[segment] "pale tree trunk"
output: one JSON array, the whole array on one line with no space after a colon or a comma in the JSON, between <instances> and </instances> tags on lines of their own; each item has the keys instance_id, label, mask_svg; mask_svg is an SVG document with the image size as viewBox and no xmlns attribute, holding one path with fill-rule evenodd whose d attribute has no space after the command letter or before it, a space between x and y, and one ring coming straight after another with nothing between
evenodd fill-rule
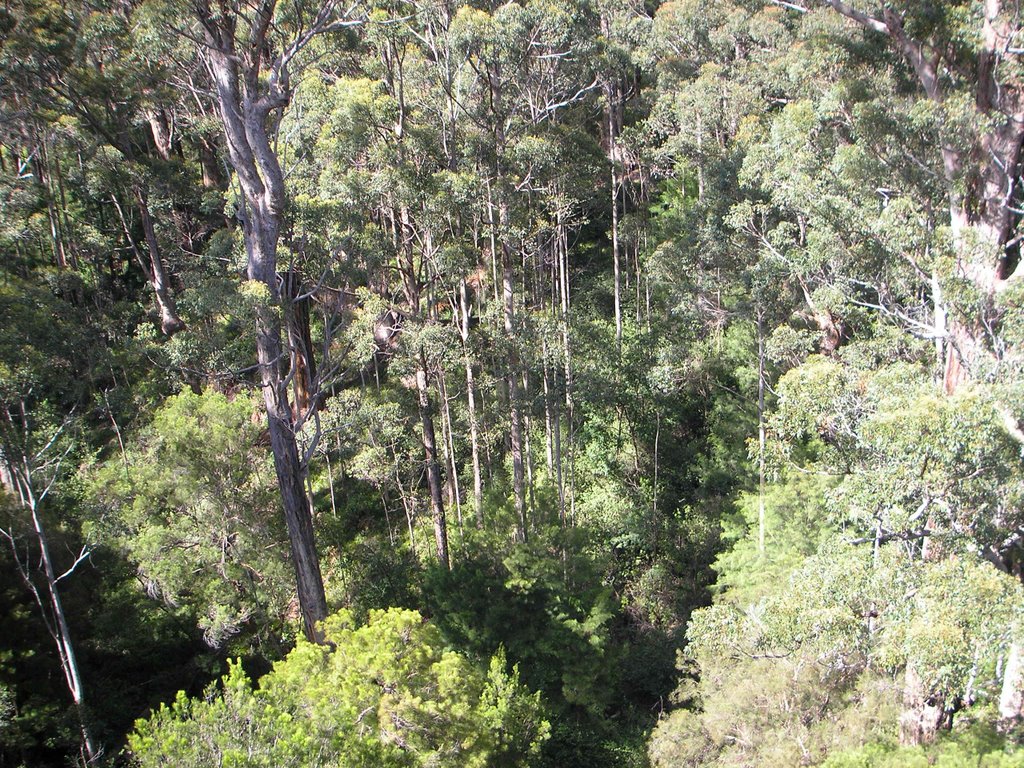
<instances>
[{"instance_id":1,"label":"pale tree trunk","mask_svg":"<svg viewBox=\"0 0 1024 768\"><path fill-rule=\"evenodd\" d=\"M518 534L521 541L525 542L528 538L528 530L526 513L523 422L519 381L519 360L516 350L514 288L513 269L509 249L503 246L502 275L504 306L504 327L509 348L508 371L506 377L506 383L508 390L510 414L510 442L513 470L513 488L515 509L519 527Z\"/></svg>"},{"instance_id":2,"label":"pale tree trunk","mask_svg":"<svg viewBox=\"0 0 1024 768\"><path fill-rule=\"evenodd\" d=\"M170 336L184 329L185 324L178 315L176 305L171 291L153 221L149 210L148 199L141 187L136 186L134 192L139 208L140 216L150 258L149 278L157 303L160 315L161 330L165 335Z\"/></svg>"},{"instance_id":3,"label":"pale tree trunk","mask_svg":"<svg viewBox=\"0 0 1024 768\"><path fill-rule=\"evenodd\" d=\"M567 450L569 499L569 519L575 519L575 455L574 432L574 401L570 325L570 297L568 232L560 213L558 219L559 266L561 335L564 371L564 395L566 408L567 432L568 443Z\"/></svg>"},{"instance_id":4,"label":"pale tree trunk","mask_svg":"<svg viewBox=\"0 0 1024 768\"><path fill-rule=\"evenodd\" d=\"M449 506L455 507L460 540L460 546L464 546L464 534L461 491L456 463L456 457L453 422L444 371L440 370L438 374L438 381L439 395L443 403L442 420L442 427L446 465L446 478L449 495Z\"/></svg>"},{"instance_id":5,"label":"pale tree trunk","mask_svg":"<svg viewBox=\"0 0 1024 768\"><path fill-rule=\"evenodd\" d=\"M547 340L542 337L542 371L543 397L545 417L545 449L546 467L549 479L553 474L553 437L552 432L553 428L552 407L549 383L549 368Z\"/></svg>"},{"instance_id":6,"label":"pale tree trunk","mask_svg":"<svg viewBox=\"0 0 1024 768\"><path fill-rule=\"evenodd\" d=\"M66 226L62 226L61 217L59 213L49 166L48 138L44 135L39 137L39 155L33 165L47 205L47 212L52 246L57 267L63 270L68 268L67 250L65 244ZM62 206L65 210L66 216L66 206Z\"/></svg>"},{"instance_id":7,"label":"pale tree trunk","mask_svg":"<svg viewBox=\"0 0 1024 768\"><path fill-rule=\"evenodd\" d=\"M479 429L477 413L473 366L469 346L469 312L467 283L463 281L460 286L460 309L461 317L460 332L462 340L467 392L467 402L470 432L474 493L474 504L476 524L478 528L483 528L482 482L480 461L479 438Z\"/></svg>"},{"instance_id":8,"label":"pale tree trunk","mask_svg":"<svg viewBox=\"0 0 1024 768\"><path fill-rule=\"evenodd\" d=\"M438 559L442 566L451 569L450 561L445 511L443 502L441 477L437 454L436 440L427 378L425 357L421 351L415 377L422 430L422 443L424 448L427 479L431 502L432 516Z\"/></svg>"},{"instance_id":9,"label":"pale tree trunk","mask_svg":"<svg viewBox=\"0 0 1024 768\"><path fill-rule=\"evenodd\" d=\"M219 162L215 140L205 135L199 137L196 143L202 174L202 184L205 189L222 189L226 187L223 177L223 172Z\"/></svg>"},{"instance_id":10,"label":"pale tree trunk","mask_svg":"<svg viewBox=\"0 0 1024 768\"><path fill-rule=\"evenodd\" d=\"M263 286L267 295L256 310L256 344L262 390L276 474L287 526L305 635L313 642L324 642L320 623L327 615L326 599L315 542L311 512L305 492L306 467L299 453L293 416L282 366L287 357L282 348L281 307L282 301L277 272L277 248L286 199L284 177L270 139L272 115L287 106L289 94L286 64L279 61L265 81L261 66L265 40L273 12L273 5L261 6L246 52L237 53L235 35L237 18L216 15L204 1L195 7L207 38L207 54L231 162L243 192L244 205L240 213L247 256L247 277Z\"/></svg>"},{"instance_id":11,"label":"pale tree trunk","mask_svg":"<svg viewBox=\"0 0 1024 768\"><path fill-rule=\"evenodd\" d=\"M563 467L561 443L561 426L560 409L557 403L553 406L555 410L553 428L554 434L553 439L554 461L559 508L559 518L563 529L567 523L566 514L565 484L563 473Z\"/></svg>"},{"instance_id":12,"label":"pale tree trunk","mask_svg":"<svg viewBox=\"0 0 1024 768\"><path fill-rule=\"evenodd\" d=\"M78 246L73 235L74 230L69 216L64 177L61 167L60 154L53 156L53 175L56 182L61 216L63 223L63 230L70 239L67 254L70 258L70 263L73 268L78 268Z\"/></svg>"},{"instance_id":13,"label":"pale tree trunk","mask_svg":"<svg viewBox=\"0 0 1024 768\"><path fill-rule=\"evenodd\" d=\"M915 664L909 662L905 675L899 730L900 742L904 745L916 745L928 743L934 740L939 730L947 720L944 697L934 695L928 692Z\"/></svg>"},{"instance_id":14,"label":"pale tree trunk","mask_svg":"<svg viewBox=\"0 0 1024 768\"><path fill-rule=\"evenodd\" d=\"M561 430L560 407L549 386L549 370L553 375L553 370L548 361L548 348L546 339L542 339L542 351L544 358L544 395L547 436L547 456L549 477L554 476L558 498L560 523L564 527L566 522L565 505L565 493L562 469Z\"/></svg>"},{"instance_id":15,"label":"pale tree trunk","mask_svg":"<svg viewBox=\"0 0 1024 768\"><path fill-rule=\"evenodd\" d=\"M617 352L621 355L622 337L623 333L621 299L622 289L622 280L621 259L619 239L619 213L618 209L619 183L616 167L617 146L615 133L614 106L609 104L609 143L610 177L612 216L612 238L614 293L614 306L616 345ZM608 93L614 92L610 88Z\"/></svg>"},{"instance_id":16,"label":"pale tree trunk","mask_svg":"<svg viewBox=\"0 0 1024 768\"><path fill-rule=\"evenodd\" d=\"M140 188L136 187L133 193L138 204L149 256L148 261L143 255L132 235L131 228L122 208L115 195L110 196L131 249L154 292L160 316L161 331L168 337L185 328L185 324L178 316L176 306L170 290L153 223L149 211L147 198Z\"/></svg>"},{"instance_id":17,"label":"pale tree trunk","mask_svg":"<svg viewBox=\"0 0 1024 768\"><path fill-rule=\"evenodd\" d=\"M532 519L536 512L536 506L533 455L531 445L532 421L529 407L523 411L524 441L524 446L526 477L526 485L529 496L529 504L526 517L528 521ZM524 366L522 372L522 379L521 402L532 403L530 394L528 373Z\"/></svg>"},{"instance_id":18,"label":"pale tree trunk","mask_svg":"<svg viewBox=\"0 0 1024 768\"><path fill-rule=\"evenodd\" d=\"M8 541L16 568L35 600L46 628L57 648L60 665L78 717L82 757L85 763L91 765L99 759L102 751L96 743L89 726L86 711L86 697L70 628L60 595L59 582L72 574L78 565L88 557L90 551L84 546L73 564L60 575L56 573L45 528L41 514L41 506L54 485L63 457L54 460L53 475L42 489L36 488L35 467L26 450L19 457L17 449L5 445L3 455L6 465L4 473L22 506L30 514L37 552L30 558L19 542L14 529L0 530L0 535ZM41 594L32 575L32 560L37 560L43 576L45 594ZM28 433L28 414L23 400L20 405L21 432ZM9 409L5 409L6 420L13 428L14 422Z\"/></svg>"},{"instance_id":19,"label":"pale tree trunk","mask_svg":"<svg viewBox=\"0 0 1024 768\"><path fill-rule=\"evenodd\" d=\"M525 542L528 538L525 491L523 420L519 384L520 361L517 348L515 306L515 278L510 228L509 199L504 163L507 146L505 130L505 112L501 65L496 63L487 74L493 121L493 136L495 152L494 178L498 185L496 207L492 195L491 184L488 180L488 217L491 230L492 268L495 285L495 298L502 301L505 338L508 345L508 358L505 379L509 402L510 420L510 447L513 469L513 490L519 540ZM497 280L499 257L501 274L500 289ZM494 207L498 208L496 221Z\"/></svg>"},{"instance_id":20,"label":"pale tree trunk","mask_svg":"<svg viewBox=\"0 0 1024 768\"><path fill-rule=\"evenodd\" d=\"M148 109L146 115L150 126L155 148L162 159L166 161L170 161L174 145L173 124L164 109Z\"/></svg>"},{"instance_id":21,"label":"pale tree trunk","mask_svg":"<svg viewBox=\"0 0 1024 768\"><path fill-rule=\"evenodd\" d=\"M763 557L765 550L766 520L765 505L766 447L765 406L765 356L763 322L763 311L758 307L756 323L757 328L758 382L758 398L757 402L758 416L758 468L759 472L758 497L758 552Z\"/></svg>"},{"instance_id":22,"label":"pale tree trunk","mask_svg":"<svg viewBox=\"0 0 1024 768\"><path fill-rule=\"evenodd\" d=\"M1020 642L1012 642L1009 648L1003 676L1001 692L999 703L999 714L1001 719L1006 722L1020 721L1024 715L1024 659L1022 659L1022 650Z\"/></svg>"}]
</instances>

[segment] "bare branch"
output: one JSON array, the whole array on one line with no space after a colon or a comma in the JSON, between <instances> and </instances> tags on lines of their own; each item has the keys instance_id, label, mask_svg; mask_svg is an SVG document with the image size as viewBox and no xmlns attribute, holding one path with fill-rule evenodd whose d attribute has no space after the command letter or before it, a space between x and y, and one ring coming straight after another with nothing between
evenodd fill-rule
<instances>
[{"instance_id":1,"label":"bare branch","mask_svg":"<svg viewBox=\"0 0 1024 768\"><path fill-rule=\"evenodd\" d=\"M856 9L841 0L824 0L825 4L829 6L842 15L855 21L859 24L874 31L889 35L891 32L887 24L883 21Z\"/></svg>"},{"instance_id":2,"label":"bare branch","mask_svg":"<svg viewBox=\"0 0 1024 768\"><path fill-rule=\"evenodd\" d=\"M63 579L71 575L76 570L79 565L90 557L92 552L91 547L87 544L82 547L80 552L70 567L64 572L54 579L54 584L58 583Z\"/></svg>"}]
</instances>

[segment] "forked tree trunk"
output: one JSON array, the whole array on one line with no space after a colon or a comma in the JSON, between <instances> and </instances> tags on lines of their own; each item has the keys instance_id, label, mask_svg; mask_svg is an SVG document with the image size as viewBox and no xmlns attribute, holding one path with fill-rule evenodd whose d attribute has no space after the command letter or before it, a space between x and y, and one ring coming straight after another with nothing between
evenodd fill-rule
<instances>
[{"instance_id":1,"label":"forked tree trunk","mask_svg":"<svg viewBox=\"0 0 1024 768\"><path fill-rule=\"evenodd\" d=\"M243 193L242 219L248 279L262 285L266 293L256 312L256 342L261 384L276 474L287 526L305 635L314 642L324 642L320 622L327 616L326 600L314 535L311 512L305 490L306 467L300 457L295 432L295 424L282 367L286 359L282 347L281 307L282 299L278 284L277 248L286 199L284 176L270 140L273 115L286 106L290 96L285 62L271 66L269 76L263 71L265 39L274 10L273 2L260 7L253 23L253 34L243 51L236 50L236 17L213 12L208 3L200 0L194 8L206 36L208 57L230 159Z\"/></svg>"}]
</instances>

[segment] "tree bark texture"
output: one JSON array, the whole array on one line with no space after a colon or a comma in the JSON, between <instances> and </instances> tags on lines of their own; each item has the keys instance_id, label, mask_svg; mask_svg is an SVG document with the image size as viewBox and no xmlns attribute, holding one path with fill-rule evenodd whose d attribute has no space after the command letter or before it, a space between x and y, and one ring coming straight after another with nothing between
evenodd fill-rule
<instances>
[{"instance_id":1,"label":"tree bark texture","mask_svg":"<svg viewBox=\"0 0 1024 768\"><path fill-rule=\"evenodd\" d=\"M432 516L438 559L442 566L450 569L450 562L445 509L443 500L441 475L437 455L437 449L432 407L427 379L425 358L421 352L416 374L416 382L422 429L422 441L424 449L428 486L430 492Z\"/></svg>"},{"instance_id":2,"label":"tree bark texture","mask_svg":"<svg viewBox=\"0 0 1024 768\"><path fill-rule=\"evenodd\" d=\"M319 407L319 389L317 385L317 373L315 353L312 341L310 325L310 296L302 296L302 279L298 272L291 270L284 274L285 295L287 299L285 312L290 362L290 377L294 393L294 407L295 419L303 421L308 417L311 411Z\"/></svg>"},{"instance_id":3,"label":"tree bark texture","mask_svg":"<svg viewBox=\"0 0 1024 768\"><path fill-rule=\"evenodd\" d=\"M271 141L273 116L287 105L290 94L285 64L279 59L274 65L263 67L267 34L273 13L273 3L260 6L244 50L237 50L235 35L238 18L213 12L205 1L195 7L206 37L208 59L214 82L230 160L243 192L242 220L248 279L261 284L267 292L256 316L256 342L261 384L276 474L287 526L305 635L314 642L324 641L318 625L327 615L326 600L304 480L306 469L300 457L295 432L295 425L282 366L287 357L282 349L281 298L277 270L277 247L286 200L284 177Z\"/></svg>"},{"instance_id":4,"label":"tree bark texture","mask_svg":"<svg viewBox=\"0 0 1024 768\"><path fill-rule=\"evenodd\" d=\"M86 549L71 568L59 577L56 572L40 508L52 485L52 480L41 492L35 485L35 470L29 457L20 450L0 450L6 466L4 473L20 503L30 516L37 549L31 556L19 545L14 530L0 530L10 545L13 562L36 602L47 630L55 643L62 672L76 711L81 739L81 753L86 764L94 764L101 754L88 723L85 691L70 628L60 594L59 582L73 571L75 566L86 557ZM45 592L41 592L31 571L32 561L37 561L43 577ZM21 421L27 431L28 421L25 405L21 402ZM14 423L9 409L5 414L9 423Z\"/></svg>"},{"instance_id":5,"label":"tree bark texture","mask_svg":"<svg viewBox=\"0 0 1024 768\"><path fill-rule=\"evenodd\" d=\"M482 482L479 443L479 428L476 403L475 386L473 366L469 348L469 335L470 329L468 291L465 279L460 286L460 309L461 317L460 332L462 340L466 380L468 415L469 419L474 495L474 506L476 525L479 529L483 527Z\"/></svg>"},{"instance_id":6,"label":"tree bark texture","mask_svg":"<svg viewBox=\"0 0 1024 768\"><path fill-rule=\"evenodd\" d=\"M506 380L509 398L510 420L510 445L513 469L513 488L515 509L519 528L518 533L519 539L525 542L528 538L528 530L526 512L523 423L519 377L519 360L515 348L515 324L514 279L513 269L509 248L503 246L502 277L504 308L504 326L507 340L510 347ZM506 213L501 219L508 218Z\"/></svg>"},{"instance_id":7,"label":"tree bark texture","mask_svg":"<svg viewBox=\"0 0 1024 768\"><path fill-rule=\"evenodd\" d=\"M1024 717L1024 659L1022 659L1022 650L1020 642L1012 642L1009 648L1007 660L1005 666L999 703L999 710L1000 718L1006 722L1019 721Z\"/></svg>"},{"instance_id":8,"label":"tree bark texture","mask_svg":"<svg viewBox=\"0 0 1024 768\"><path fill-rule=\"evenodd\" d=\"M161 331L169 337L185 328L185 324L178 315L175 301L171 292L161 251L154 224L150 213L147 196L140 186L133 191L139 207L140 216L149 254L149 279L155 295L160 315Z\"/></svg>"}]
</instances>

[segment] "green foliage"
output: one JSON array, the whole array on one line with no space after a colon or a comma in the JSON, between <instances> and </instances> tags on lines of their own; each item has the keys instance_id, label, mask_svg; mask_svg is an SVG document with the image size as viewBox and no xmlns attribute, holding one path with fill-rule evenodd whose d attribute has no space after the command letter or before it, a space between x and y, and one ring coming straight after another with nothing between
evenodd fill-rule
<instances>
[{"instance_id":1,"label":"green foliage","mask_svg":"<svg viewBox=\"0 0 1024 768\"><path fill-rule=\"evenodd\" d=\"M824 762L818 763L823 768L892 768L936 766L947 768L1013 768L1024 765L1024 753L1019 750L1013 740L999 733L989 723L981 722L954 733L942 736L937 744L924 747L898 747L888 742L867 745L863 747L830 755Z\"/></svg>"},{"instance_id":2,"label":"green foliage","mask_svg":"<svg viewBox=\"0 0 1024 768\"><path fill-rule=\"evenodd\" d=\"M221 765L271 766L521 766L546 740L549 726L540 716L539 696L528 694L519 684L517 667L508 672L503 654L495 654L486 670L445 648L438 630L413 611L372 612L369 623L357 628L345 611L331 617L324 626L329 648L300 642L284 661L278 662L255 690L239 663L233 664L219 692L212 692L204 699L189 699L182 693L172 705L161 707L150 719L139 721L128 745L140 766L196 766Z\"/></svg>"},{"instance_id":3,"label":"green foliage","mask_svg":"<svg viewBox=\"0 0 1024 768\"><path fill-rule=\"evenodd\" d=\"M614 655L610 647L609 623L615 613L611 597L594 579L586 561L578 557L564 567L572 574L567 584L562 564L537 550L520 550L502 559L482 554L457 564L450 572L438 570L429 574L425 585L427 604L439 628L451 642L476 655L486 657L502 647L521 668L528 687L540 689L553 704L599 715L609 704L614 691Z\"/></svg>"},{"instance_id":4,"label":"green foliage","mask_svg":"<svg viewBox=\"0 0 1024 768\"><path fill-rule=\"evenodd\" d=\"M805 558L816 553L821 545L836 532L830 521L825 500L826 492L836 484L834 478L792 472L781 481L766 486L763 500L764 512L764 552L759 549L761 500L756 492L742 494L737 505L738 513L734 518L723 520L723 541L729 548L718 557L714 566L719 575L716 585L726 601L739 604L752 603L785 582L791 572L802 564Z\"/></svg>"},{"instance_id":5,"label":"green foliage","mask_svg":"<svg viewBox=\"0 0 1024 768\"><path fill-rule=\"evenodd\" d=\"M116 455L97 468L90 484L90 496L100 512L100 529L113 535L138 567L152 596L191 612L211 645L219 646L247 626L260 634L281 626L292 592L287 542L273 496L273 470L258 442L261 429L253 422L254 402L243 396L230 397L210 391L198 395L187 390L167 400L147 427L125 447L125 455Z\"/></svg>"}]
</instances>

